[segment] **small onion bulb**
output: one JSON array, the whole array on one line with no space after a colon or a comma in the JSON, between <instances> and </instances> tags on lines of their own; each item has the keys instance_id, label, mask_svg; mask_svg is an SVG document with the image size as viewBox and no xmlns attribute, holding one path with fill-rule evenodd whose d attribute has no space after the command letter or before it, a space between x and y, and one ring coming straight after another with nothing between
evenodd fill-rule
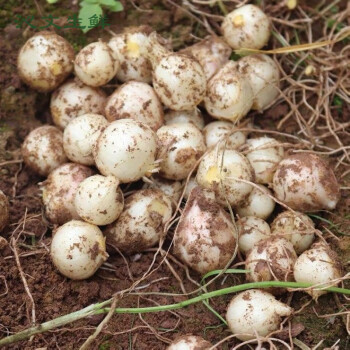
<instances>
[{"instance_id":1,"label":"small onion bulb","mask_svg":"<svg viewBox=\"0 0 350 350\"><path fill-rule=\"evenodd\" d=\"M280 143L276 140L272 138L268 137L258 137L260 138L247 139L247 150L246 156L254 169L256 177L256 183L267 184L272 182L273 176L277 166L280 163L284 156L284 150Z\"/></svg>"},{"instance_id":2,"label":"small onion bulb","mask_svg":"<svg viewBox=\"0 0 350 350\"><path fill-rule=\"evenodd\" d=\"M226 15L222 24L222 29L223 35L228 44L234 49L248 48L255 49L259 49L265 46L269 39L271 31L271 24L269 19L263 11L258 7L252 4L248 4L238 8Z\"/></svg>"},{"instance_id":3,"label":"small onion bulb","mask_svg":"<svg viewBox=\"0 0 350 350\"><path fill-rule=\"evenodd\" d=\"M271 215L274 210L275 206L275 202L271 196L271 191L266 187L262 185L256 185L245 200L240 205L235 207L235 210L239 216L243 217L248 216L255 216L265 220Z\"/></svg>"},{"instance_id":4,"label":"small onion bulb","mask_svg":"<svg viewBox=\"0 0 350 350\"><path fill-rule=\"evenodd\" d=\"M260 55L250 55L244 57L238 61L238 68L249 80L254 94L252 109L262 111L276 99L279 94L280 75L278 67L273 59L266 55L258 54Z\"/></svg>"},{"instance_id":5,"label":"small onion bulb","mask_svg":"<svg viewBox=\"0 0 350 350\"><path fill-rule=\"evenodd\" d=\"M161 159L160 168L160 175L168 179L177 180L181 180L186 178L206 149L203 136L200 130L191 123L182 123L176 124L166 125L157 130L158 144L158 154L157 158Z\"/></svg>"},{"instance_id":6,"label":"small onion bulb","mask_svg":"<svg viewBox=\"0 0 350 350\"><path fill-rule=\"evenodd\" d=\"M164 117L165 125L169 125L183 123L191 123L201 130L204 128L204 124L205 124L202 114L199 109L195 108L195 109L188 111L173 111L169 110L166 112Z\"/></svg>"},{"instance_id":7,"label":"small onion bulb","mask_svg":"<svg viewBox=\"0 0 350 350\"><path fill-rule=\"evenodd\" d=\"M80 183L86 178L92 175L93 170L83 165L72 163L66 163L57 168L49 174L47 180L43 182L42 191L42 197L46 216L50 222L61 225L73 219L79 219L79 216L75 208L74 202L77 189Z\"/></svg>"},{"instance_id":8,"label":"small onion bulb","mask_svg":"<svg viewBox=\"0 0 350 350\"><path fill-rule=\"evenodd\" d=\"M246 258L245 268L250 271L247 275L247 279L252 282L267 281L275 280L282 281L289 281L293 280L293 267L297 257L292 243L287 239L280 236L271 236L268 238L257 242L249 252Z\"/></svg>"},{"instance_id":9,"label":"small onion bulb","mask_svg":"<svg viewBox=\"0 0 350 350\"><path fill-rule=\"evenodd\" d=\"M36 90L43 92L48 92L53 90L59 86L68 76L73 70L74 51L71 45L62 37L52 32L47 31L43 31L36 34L25 42L18 55L17 62L18 71L19 75L24 82Z\"/></svg>"},{"instance_id":10,"label":"small onion bulb","mask_svg":"<svg viewBox=\"0 0 350 350\"><path fill-rule=\"evenodd\" d=\"M236 129L233 123L224 121L215 121L206 125L204 129L203 128L203 133L207 147L212 147L220 142L220 146L222 146L226 149L237 149L241 146L246 143L246 134L243 132Z\"/></svg>"},{"instance_id":11,"label":"small onion bulb","mask_svg":"<svg viewBox=\"0 0 350 350\"><path fill-rule=\"evenodd\" d=\"M63 147L63 135L61 130L53 126L46 125L37 128L30 132L25 139L22 146L22 154L25 164L41 176L46 176L57 167L68 161L68 160Z\"/></svg>"},{"instance_id":12,"label":"small onion bulb","mask_svg":"<svg viewBox=\"0 0 350 350\"><path fill-rule=\"evenodd\" d=\"M273 177L273 189L277 198L291 208L303 212L309 211L330 210L335 208L340 197L340 188L336 178L332 170L323 159L316 155L311 153L299 153L289 156L280 162Z\"/></svg>"},{"instance_id":13,"label":"small onion bulb","mask_svg":"<svg viewBox=\"0 0 350 350\"><path fill-rule=\"evenodd\" d=\"M107 127L108 123L106 119L101 115L89 113L80 116L70 121L63 133L63 145L65 153L71 161L81 164L88 165L95 165L94 159L92 154L93 148L101 132Z\"/></svg>"},{"instance_id":14,"label":"small onion bulb","mask_svg":"<svg viewBox=\"0 0 350 350\"><path fill-rule=\"evenodd\" d=\"M80 280L88 278L92 276L108 257L105 245L105 239L97 226L78 220L72 220L59 227L54 234L51 245L51 257L54 264L59 271L65 276L74 280Z\"/></svg>"},{"instance_id":15,"label":"small onion bulb","mask_svg":"<svg viewBox=\"0 0 350 350\"><path fill-rule=\"evenodd\" d=\"M202 337L190 335L184 335L186 336L181 336L174 340L169 346L166 350L207 350L211 348L212 344L202 338Z\"/></svg>"},{"instance_id":16,"label":"small onion bulb","mask_svg":"<svg viewBox=\"0 0 350 350\"><path fill-rule=\"evenodd\" d=\"M105 110L106 118L111 122L120 119L129 118L146 124L153 130L155 131L161 127L164 121L163 108L153 88L146 83L134 81L129 81L121 86L108 98Z\"/></svg>"},{"instance_id":17,"label":"small onion bulb","mask_svg":"<svg viewBox=\"0 0 350 350\"><path fill-rule=\"evenodd\" d=\"M80 183L75 196L75 207L78 214L82 219L92 224L99 225L106 225L111 223L117 219L123 210L124 202L123 194L119 187L119 180L112 176L105 177L101 175L95 175L87 178Z\"/></svg>"},{"instance_id":18,"label":"small onion bulb","mask_svg":"<svg viewBox=\"0 0 350 350\"><path fill-rule=\"evenodd\" d=\"M271 224L271 228L272 234L282 235L291 241L297 254L300 254L304 251L310 247L314 239L314 224L312 220L306 215L302 213L298 212L284 211L277 216Z\"/></svg>"},{"instance_id":19,"label":"small onion bulb","mask_svg":"<svg viewBox=\"0 0 350 350\"><path fill-rule=\"evenodd\" d=\"M107 244L117 248L128 254L141 252L146 249L153 247L159 241L163 234L164 225L170 218L172 214L172 207L170 199L160 190L152 189L146 189L135 192L126 199L124 209L116 222L106 227L104 232L107 238Z\"/></svg>"},{"instance_id":20,"label":"small onion bulb","mask_svg":"<svg viewBox=\"0 0 350 350\"><path fill-rule=\"evenodd\" d=\"M105 93L98 88L93 88L76 81L70 80L61 86L55 91L53 93L51 97L50 108L54 124L63 129L64 129L71 120L81 115L89 113L103 114L106 97Z\"/></svg>"},{"instance_id":21,"label":"small onion bulb","mask_svg":"<svg viewBox=\"0 0 350 350\"><path fill-rule=\"evenodd\" d=\"M268 335L270 333L279 329L282 317L290 316L294 310L286 304L276 300L274 296L267 292L257 289L253 289L242 292L234 297L233 297L227 308L226 318L230 330L235 334L237 338L243 341L255 339L259 336L263 337Z\"/></svg>"},{"instance_id":22,"label":"small onion bulb","mask_svg":"<svg viewBox=\"0 0 350 350\"><path fill-rule=\"evenodd\" d=\"M110 81L114 77L120 66L119 60L115 58L112 51L106 43L100 41L91 43L82 49L76 56L74 64L75 75L85 84L89 86L96 87L104 85Z\"/></svg>"},{"instance_id":23,"label":"small onion bulb","mask_svg":"<svg viewBox=\"0 0 350 350\"><path fill-rule=\"evenodd\" d=\"M174 252L181 260L193 269L201 274L204 274L210 271L223 268L234 258L236 251L235 251L237 235L235 227L230 216L220 205L216 203L213 193L198 186L192 190L187 201L174 235Z\"/></svg>"},{"instance_id":24,"label":"small onion bulb","mask_svg":"<svg viewBox=\"0 0 350 350\"><path fill-rule=\"evenodd\" d=\"M240 219L237 223L238 230L239 234L239 239L238 243L240 251L246 255L254 246L254 245L262 240L267 239L271 234L270 226L263 220L257 217L252 216L248 216Z\"/></svg>"},{"instance_id":25,"label":"small onion bulb","mask_svg":"<svg viewBox=\"0 0 350 350\"><path fill-rule=\"evenodd\" d=\"M196 179L199 185L215 192L217 201L226 206L228 201L229 204L233 206L237 206L246 199L254 187L246 182L252 182L254 178L254 172L247 158L237 151L229 149L225 150L221 148L219 150L214 149L204 155L198 167Z\"/></svg>"},{"instance_id":26,"label":"small onion bulb","mask_svg":"<svg viewBox=\"0 0 350 350\"><path fill-rule=\"evenodd\" d=\"M232 61L228 61L208 82L206 97L204 98L204 102L206 109L211 116L218 119L223 119L235 122L239 120L247 114L251 108L253 103L253 91L249 81L245 76L238 71L236 62Z\"/></svg>"},{"instance_id":27,"label":"small onion bulb","mask_svg":"<svg viewBox=\"0 0 350 350\"><path fill-rule=\"evenodd\" d=\"M310 283L317 286L318 288L307 289L306 292L311 295L314 299L318 299L318 297L328 292L320 289L327 287L333 286L338 284L340 279L342 276L342 269L337 254L332 250L331 250L327 244L323 242L319 242L312 245L311 249L304 251L298 258L294 266L294 277L297 282ZM330 282L335 280L338 280L338 281Z\"/></svg>"},{"instance_id":28,"label":"small onion bulb","mask_svg":"<svg viewBox=\"0 0 350 350\"><path fill-rule=\"evenodd\" d=\"M100 172L104 175L113 175L119 179L121 183L126 183L138 180L147 174L153 171L157 147L156 134L145 124L129 119L120 119L109 124L101 134L98 139L94 148L93 153L96 165Z\"/></svg>"}]
</instances>

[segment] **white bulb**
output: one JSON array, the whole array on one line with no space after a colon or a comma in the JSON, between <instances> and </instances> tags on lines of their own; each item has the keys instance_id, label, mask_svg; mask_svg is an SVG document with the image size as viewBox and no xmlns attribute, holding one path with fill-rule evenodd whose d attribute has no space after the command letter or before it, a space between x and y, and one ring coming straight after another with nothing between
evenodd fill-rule
<instances>
[{"instance_id":1,"label":"white bulb","mask_svg":"<svg viewBox=\"0 0 350 350\"><path fill-rule=\"evenodd\" d=\"M318 299L318 297L328 292L320 289L337 285L339 281L328 283L334 280L339 280L342 276L342 267L336 252L330 249L325 243L319 242L312 245L311 249L304 251L298 258L294 266L294 277L297 282L306 283L310 283L318 286L314 288L306 290L307 293L311 295L314 299Z\"/></svg>"},{"instance_id":2,"label":"white bulb","mask_svg":"<svg viewBox=\"0 0 350 350\"><path fill-rule=\"evenodd\" d=\"M124 204L123 194L119 187L119 180L112 176L93 175L87 178L80 183L76 193L74 202L77 213L82 219L92 224L99 225L106 225L111 223L117 219L123 210Z\"/></svg>"},{"instance_id":3,"label":"white bulb","mask_svg":"<svg viewBox=\"0 0 350 350\"><path fill-rule=\"evenodd\" d=\"M152 247L158 242L164 233L164 226L170 218L172 214L172 205L170 200L162 191L154 189L146 189L137 191L125 199L124 209L116 222L108 226L104 232L107 238L107 243L115 247L128 254L139 252Z\"/></svg>"},{"instance_id":4,"label":"white bulb","mask_svg":"<svg viewBox=\"0 0 350 350\"><path fill-rule=\"evenodd\" d=\"M52 94L51 99L50 108L54 124L58 126L63 130L71 120L81 115L89 113L103 114L106 97L105 93L98 88L93 88L76 81L70 80L61 86Z\"/></svg>"},{"instance_id":5,"label":"white bulb","mask_svg":"<svg viewBox=\"0 0 350 350\"><path fill-rule=\"evenodd\" d=\"M155 166L154 165L157 147L156 135L149 127L142 123L129 119L120 119L109 124L109 126L103 131L98 139L95 147L93 153L96 165L100 172L104 175L114 175L123 183L132 182L138 180L153 170Z\"/></svg>"},{"instance_id":6,"label":"white bulb","mask_svg":"<svg viewBox=\"0 0 350 350\"><path fill-rule=\"evenodd\" d=\"M233 123L224 121L215 121L206 125L203 130L203 134L205 139L206 144L208 148L213 146L220 142L220 146L222 146L226 149L237 149L241 146L246 143L246 134L243 132L235 129L235 125Z\"/></svg>"},{"instance_id":7,"label":"white bulb","mask_svg":"<svg viewBox=\"0 0 350 350\"><path fill-rule=\"evenodd\" d=\"M314 224L312 220L306 215L299 212L284 211L277 216L274 220L271 225L271 230L273 234L281 235L291 241L297 254L300 254L304 251L310 247L314 239Z\"/></svg>"},{"instance_id":8,"label":"white bulb","mask_svg":"<svg viewBox=\"0 0 350 350\"><path fill-rule=\"evenodd\" d=\"M248 216L255 216L265 220L273 213L275 206L275 202L270 195L272 195L270 190L266 187L262 185L258 185L257 184L258 188L254 187L249 195L240 205L235 207L235 210L239 216L243 217Z\"/></svg>"},{"instance_id":9,"label":"white bulb","mask_svg":"<svg viewBox=\"0 0 350 350\"><path fill-rule=\"evenodd\" d=\"M277 198L278 199L293 209L303 212L309 211L330 210L335 208L340 197L340 190L338 182L331 167L327 165L325 161L315 154L309 153L298 153L286 158L279 163L273 178L273 189Z\"/></svg>"},{"instance_id":10,"label":"white bulb","mask_svg":"<svg viewBox=\"0 0 350 350\"><path fill-rule=\"evenodd\" d=\"M270 226L263 220L257 217L252 216L248 216L240 219L237 223L238 230L239 234L239 243L238 241L240 251L246 254L254 247L254 245L262 240L267 239L271 234Z\"/></svg>"},{"instance_id":11,"label":"white bulb","mask_svg":"<svg viewBox=\"0 0 350 350\"><path fill-rule=\"evenodd\" d=\"M49 174L47 180L43 182L42 191L42 197L46 216L50 222L61 225L73 219L79 219L79 216L75 208L74 201L78 186L84 179L92 175L93 170L83 165L72 163L66 163L57 168Z\"/></svg>"},{"instance_id":12,"label":"white bulb","mask_svg":"<svg viewBox=\"0 0 350 350\"><path fill-rule=\"evenodd\" d=\"M129 81L121 86L108 98L105 110L106 118L111 122L115 120L129 118L146 124L153 130L155 131L163 125L164 117L163 108L153 88L146 83L134 81Z\"/></svg>"},{"instance_id":13,"label":"white bulb","mask_svg":"<svg viewBox=\"0 0 350 350\"><path fill-rule=\"evenodd\" d=\"M80 116L70 121L63 133L63 144L65 153L71 161L81 164L88 165L93 165L95 164L92 152L94 146L101 132L107 127L108 123L106 119L101 115L89 113Z\"/></svg>"},{"instance_id":14,"label":"white bulb","mask_svg":"<svg viewBox=\"0 0 350 350\"><path fill-rule=\"evenodd\" d=\"M191 123L182 123L176 124L166 125L157 130L158 144L158 159L162 160L160 164L160 174L166 178L176 180L181 180L186 178L206 149L203 136L200 130Z\"/></svg>"},{"instance_id":15,"label":"white bulb","mask_svg":"<svg viewBox=\"0 0 350 350\"><path fill-rule=\"evenodd\" d=\"M166 350L209 350L212 346L212 344L202 338L202 337L190 335L187 335L179 337L172 342Z\"/></svg>"},{"instance_id":16,"label":"white bulb","mask_svg":"<svg viewBox=\"0 0 350 350\"><path fill-rule=\"evenodd\" d=\"M249 272L247 275L247 279L253 282L277 280L280 281L289 281L293 280L293 267L297 257L293 245L290 241L283 237L274 235L262 240L258 241L249 252L246 258L245 267Z\"/></svg>"},{"instance_id":17,"label":"white bulb","mask_svg":"<svg viewBox=\"0 0 350 350\"><path fill-rule=\"evenodd\" d=\"M17 62L18 73L22 80L27 84L38 91L47 92L51 91L58 87L68 76L73 70L74 51L71 45L62 37L52 32L44 31L36 34L25 42L18 55Z\"/></svg>"},{"instance_id":18,"label":"white bulb","mask_svg":"<svg viewBox=\"0 0 350 350\"><path fill-rule=\"evenodd\" d=\"M236 62L229 61L208 81L207 92L204 101L206 109L211 116L215 118L228 120L234 122L238 121L248 113L252 106L253 102L253 91L249 81L245 76L238 71Z\"/></svg>"},{"instance_id":19,"label":"white bulb","mask_svg":"<svg viewBox=\"0 0 350 350\"><path fill-rule=\"evenodd\" d=\"M91 277L107 258L108 254L106 253L105 240L100 230L97 226L78 220L72 220L61 226L54 233L51 245L51 257L54 264L59 271L65 276L74 280L81 280Z\"/></svg>"},{"instance_id":20,"label":"white bulb","mask_svg":"<svg viewBox=\"0 0 350 350\"><path fill-rule=\"evenodd\" d=\"M22 145L22 154L24 162L34 171L42 176L46 176L57 167L68 161L68 160L63 147L63 135L61 130L53 126L46 125L37 128L30 132L25 139Z\"/></svg>"},{"instance_id":21,"label":"white bulb","mask_svg":"<svg viewBox=\"0 0 350 350\"><path fill-rule=\"evenodd\" d=\"M117 35L111 38L108 44L114 55L120 61L120 68L116 75L119 81L124 82L134 80L146 83L152 83L152 68L151 64L147 58L145 52L145 48L149 35L152 30L149 26L139 26L139 27L127 28L126 32Z\"/></svg>"},{"instance_id":22,"label":"white bulb","mask_svg":"<svg viewBox=\"0 0 350 350\"><path fill-rule=\"evenodd\" d=\"M187 201L174 235L174 252L180 259L197 272L204 274L210 271L218 269L223 269L235 255L235 251L237 236L235 226L229 214L215 201L214 194L207 190L202 189L198 186L192 190Z\"/></svg>"},{"instance_id":23,"label":"white bulb","mask_svg":"<svg viewBox=\"0 0 350 350\"><path fill-rule=\"evenodd\" d=\"M96 87L101 86L106 84L114 77L120 66L119 60L115 58L112 51L106 43L99 41L90 44L83 48L76 56L74 64L75 75L84 83L89 86Z\"/></svg>"},{"instance_id":24,"label":"white bulb","mask_svg":"<svg viewBox=\"0 0 350 350\"><path fill-rule=\"evenodd\" d=\"M271 32L271 24L269 19L263 11L259 7L249 4L238 8L226 15L222 25L222 29L223 35L228 44L234 49L248 48L255 49L259 49L265 46L269 39Z\"/></svg>"},{"instance_id":25,"label":"white bulb","mask_svg":"<svg viewBox=\"0 0 350 350\"><path fill-rule=\"evenodd\" d=\"M256 177L256 183L267 184L272 182L273 176L277 166L280 163L284 156L284 150L280 143L276 140L272 138L264 136L264 137L255 138L247 140L247 150L246 156L254 169Z\"/></svg>"},{"instance_id":26,"label":"white bulb","mask_svg":"<svg viewBox=\"0 0 350 350\"><path fill-rule=\"evenodd\" d=\"M243 341L255 339L259 336L263 337L274 331L278 330L280 326L282 317L291 315L293 309L287 305L281 302L276 300L274 296L267 292L256 289L252 289L240 293L233 297L227 308L226 318L229 327L232 332L239 339Z\"/></svg>"},{"instance_id":27,"label":"white bulb","mask_svg":"<svg viewBox=\"0 0 350 350\"><path fill-rule=\"evenodd\" d=\"M229 149L225 150L216 148L204 155L198 167L196 179L199 185L200 185L215 192L217 201L226 206L227 202L233 206L237 206L246 199L254 187L248 183L253 181L254 172L247 158L237 151Z\"/></svg>"},{"instance_id":28,"label":"white bulb","mask_svg":"<svg viewBox=\"0 0 350 350\"><path fill-rule=\"evenodd\" d=\"M203 68L207 81L229 60L232 50L230 46L226 44L224 40L217 36L212 35L207 37L199 42L180 51L182 53L189 55L194 58L196 58Z\"/></svg>"},{"instance_id":29,"label":"white bulb","mask_svg":"<svg viewBox=\"0 0 350 350\"><path fill-rule=\"evenodd\" d=\"M279 94L280 77L279 68L273 59L266 55L259 54L257 55L251 55L244 57L238 61L238 69L249 79L254 95L252 109L262 111L276 99Z\"/></svg>"},{"instance_id":30,"label":"white bulb","mask_svg":"<svg viewBox=\"0 0 350 350\"><path fill-rule=\"evenodd\" d=\"M165 121L165 125L169 125L183 123L190 123L197 127L198 129L202 130L204 127L205 122L203 117L202 114L199 109L195 108L195 109L187 111L174 111L168 110L165 114L164 119Z\"/></svg>"}]
</instances>

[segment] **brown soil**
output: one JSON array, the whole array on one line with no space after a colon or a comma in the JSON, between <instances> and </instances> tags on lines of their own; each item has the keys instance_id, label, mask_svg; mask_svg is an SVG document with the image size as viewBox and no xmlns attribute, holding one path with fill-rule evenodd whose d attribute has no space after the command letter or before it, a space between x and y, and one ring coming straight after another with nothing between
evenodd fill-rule
<instances>
[{"instance_id":1,"label":"brown soil","mask_svg":"<svg viewBox=\"0 0 350 350\"><path fill-rule=\"evenodd\" d=\"M0 188L10 199L11 222L1 234L10 244L0 250L0 337L13 334L31 326L32 304L25 290L14 256L13 245L18 252L22 269L35 304L37 324L110 298L114 293L128 288L149 269L154 255L154 250L122 259L118 254L109 257L109 265L100 269L92 278L84 281L71 281L60 275L51 262L49 254L52 227L44 218L38 182L45 180L20 163L11 162L20 158L20 146L28 132L42 123L50 123L51 119L48 107L49 95L35 92L22 83L16 71L16 58L18 50L29 37L34 34L34 30L25 27L21 29L15 27L13 17L18 14L25 17L33 15L38 19L42 16L35 5L13 0L2 3L0 26L3 30L0 37L0 82L1 86L0 111ZM91 349L165 349L167 342L183 334L200 335L214 344L231 333L203 304L199 303L176 311L138 315L114 315L98 337ZM150 0L137 2L145 9L152 10L152 14L136 10L129 2L124 12L111 15L110 22L117 23L109 28L117 32L125 25L148 24L168 37L170 32L176 49L192 41L191 32L204 38L206 32L182 12L165 1ZM340 316L323 318L315 316L336 313L346 302L343 298L329 294L312 303L293 318L293 334L309 346L314 346L323 339L322 348L333 345L340 338L340 350L349 347L350 339L345 329L346 318ZM100 315L85 319L6 347L6 349L78 349L104 318ZM140 284L140 291L158 293L147 296L124 295L117 306L126 307L163 305L183 301L186 297L158 295L160 292L182 293L180 284L159 256L154 265L155 271ZM339 241L329 239L345 267L350 258L349 218L350 196L343 190L340 203L334 213L320 216L332 221L333 225L314 217L319 229L329 228L339 237ZM76 50L99 37L108 37L108 32L94 29L85 36L79 30L66 29L58 32L71 42ZM57 24L79 8L70 1L61 1L54 5L49 5L43 0L36 2L44 13L59 17ZM265 118L255 118L256 125L275 131L277 122L290 110L287 104L281 104L265 113ZM208 289L213 290L241 283L243 279L230 274L225 281L221 278ZM211 306L223 316L231 295L212 299ZM186 277L185 270L179 265L171 263L187 291L197 289ZM294 292L292 306L297 309L309 301L309 295ZM298 124L290 119L284 126L283 132L292 134L298 131ZM338 117L345 121L349 119L349 109L345 105ZM220 348L228 349L238 342L231 339ZM192 272L193 279L199 281L201 277ZM218 8L209 10L219 14ZM281 300L287 301L288 296L284 295ZM113 89L107 87L106 92L110 93ZM252 113L253 118L258 114Z\"/></svg>"}]
</instances>

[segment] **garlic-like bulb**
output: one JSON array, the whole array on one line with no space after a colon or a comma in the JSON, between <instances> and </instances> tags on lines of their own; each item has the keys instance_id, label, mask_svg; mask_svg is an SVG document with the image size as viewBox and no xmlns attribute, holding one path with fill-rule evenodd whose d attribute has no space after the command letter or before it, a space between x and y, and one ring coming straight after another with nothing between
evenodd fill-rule
<instances>
[{"instance_id":1,"label":"garlic-like bulb","mask_svg":"<svg viewBox=\"0 0 350 350\"><path fill-rule=\"evenodd\" d=\"M226 318L229 327L232 332L239 339L243 341L255 339L259 336L263 337L268 335L270 333L279 329L282 317L289 316L293 313L293 309L287 305L281 302L276 300L274 296L267 292L257 289L253 289L242 292L234 297L233 298L227 308Z\"/></svg>"}]
</instances>

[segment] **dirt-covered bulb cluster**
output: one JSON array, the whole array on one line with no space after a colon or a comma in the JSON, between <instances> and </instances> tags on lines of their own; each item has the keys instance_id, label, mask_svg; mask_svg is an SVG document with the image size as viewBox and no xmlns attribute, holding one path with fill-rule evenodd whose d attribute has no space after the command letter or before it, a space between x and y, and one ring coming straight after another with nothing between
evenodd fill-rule
<instances>
[{"instance_id":1,"label":"dirt-covered bulb cluster","mask_svg":"<svg viewBox=\"0 0 350 350\"><path fill-rule=\"evenodd\" d=\"M255 127L248 120L237 124L252 109L261 112L279 98L280 73L277 61L266 55L251 55L235 61L229 59L233 49L249 48L260 49L269 41L271 25L269 18L255 5L244 5L228 14L222 24L223 37L210 36L190 47L174 53L168 42L146 26L128 29L106 41L97 41L81 49L75 56L71 46L64 38L52 33L42 32L29 39L18 54L18 70L25 83L42 92L52 91L50 109L54 125L44 125L30 132L23 143L22 152L25 165L42 177L41 187L46 219L54 225L51 253L53 263L64 276L73 279L90 278L108 258L108 253L137 254L168 241L175 257L200 275L230 266L237 257L245 257L247 281L298 281L315 283L322 287L336 284L342 276L335 255L325 243L315 243L315 226L305 212L334 209L340 197L340 187L332 170L324 159L313 153L294 153L288 144ZM291 315L292 309L265 291L251 290L233 297L227 311L228 327L243 341L268 334L279 328L282 317ZM211 347L209 343L197 337L187 336L174 342L168 349L194 349ZM0 231L8 221L8 201L0 190ZM324 292L315 288L307 291L315 299ZM104 86L111 81L119 84L114 92ZM273 215L277 202L279 215Z\"/></svg>"}]
</instances>

